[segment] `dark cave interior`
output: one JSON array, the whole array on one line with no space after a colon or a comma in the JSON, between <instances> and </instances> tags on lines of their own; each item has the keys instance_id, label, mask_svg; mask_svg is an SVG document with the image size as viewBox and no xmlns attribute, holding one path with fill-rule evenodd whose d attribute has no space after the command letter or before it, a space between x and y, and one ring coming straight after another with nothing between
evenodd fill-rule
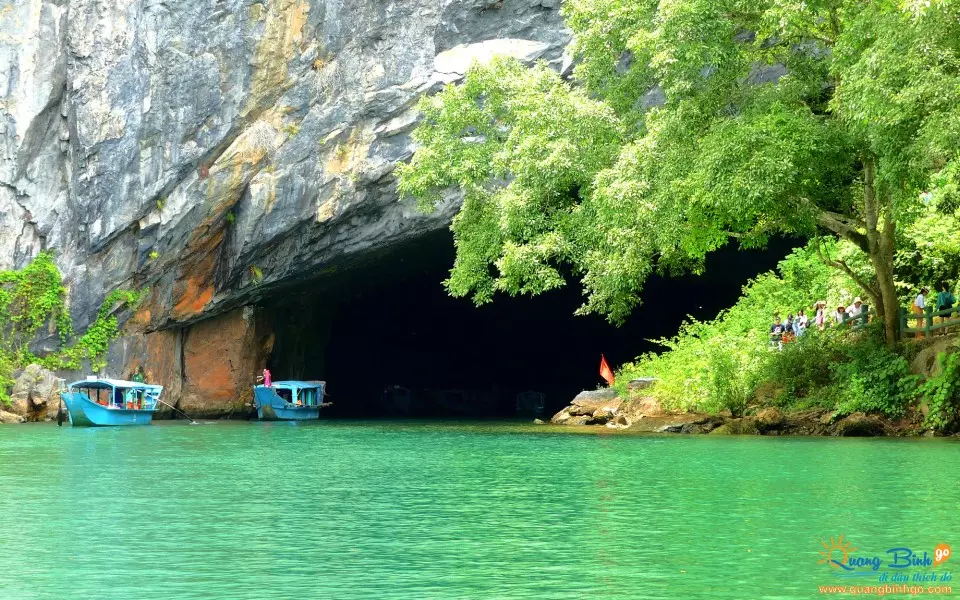
<instances>
[{"instance_id":1,"label":"dark cave interior","mask_svg":"<svg viewBox=\"0 0 960 600\"><path fill-rule=\"evenodd\" d=\"M449 297L442 285L455 256L450 232L444 230L392 248L335 274L288 291L270 303L274 316L275 346L268 363L276 379L325 379L332 407L323 413L330 417L406 416L415 417L531 417L533 412L517 411L517 394L529 390L543 393L545 419L564 406L581 390L595 388L602 383L598 373L601 352L614 367L656 347L650 340L672 335L687 315L707 320L735 302L746 280L774 267L794 244L789 240L776 240L765 251L740 251L733 245L709 256L705 275L670 278L653 277L647 282L641 305L623 326L615 327L599 316L573 316L583 299L577 282L538 297L499 297L492 303L477 308L470 300Z\"/></svg>"}]
</instances>

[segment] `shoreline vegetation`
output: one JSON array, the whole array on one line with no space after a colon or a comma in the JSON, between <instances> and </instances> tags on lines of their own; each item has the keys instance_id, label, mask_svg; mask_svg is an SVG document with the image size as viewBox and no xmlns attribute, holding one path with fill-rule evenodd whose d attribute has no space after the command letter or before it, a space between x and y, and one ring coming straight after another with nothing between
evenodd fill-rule
<instances>
[{"instance_id":1,"label":"shoreline vegetation","mask_svg":"<svg viewBox=\"0 0 960 600\"><path fill-rule=\"evenodd\" d=\"M634 433L734 435L869 437L883 436L896 437L941 436L942 434L925 427L922 420L909 415L898 418L860 412L844 415L838 411L820 408L792 410L770 406L755 409L740 417L734 417L728 410L715 414L664 410L657 401L648 396L634 395L623 401L610 390L600 390L599 394L588 392L577 397L571 405L558 412L550 421L554 425L583 427L587 429L605 428Z\"/></svg>"},{"instance_id":2,"label":"shoreline vegetation","mask_svg":"<svg viewBox=\"0 0 960 600\"><path fill-rule=\"evenodd\" d=\"M769 331L774 314L787 314L799 308L810 309L820 298L828 298L827 306L848 305L850 297L857 292L855 285L840 272L824 264L812 244L796 250L779 264L778 271L764 274L747 284L739 301L710 322L687 321L675 337L658 341L666 351L645 355L618 368L616 392L628 401L652 398L664 411L736 418L756 416L772 409L786 415L804 415L833 420L856 414L877 416L888 430L896 432L951 434L960 430L960 339L953 328L927 338L906 338L893 347L884 344L882 328L874 320L861 329L833 324L820 331L814 326L779 350L771 346ZM629 389L627 382L642 377L656 378L656 384L641 392Z\"/></svg>"},{"instance_id":3,"label":"shoreline vegetation","mask_svg":"<svg viewBox=\"0 0 960 600\"><path fill-rule=\"evenodd\" d=\"M801 247L780 264L778 272L760 276L744 288L741 301L711 321L685 323L659 354L647 354L619 368L617 392L630 404L653 401L665 411L752 420L765 411L845 419L854 415L915 426L917 432L955 433L960 427L960 360L954 331L921 339L904 335L902 311L917 302L922 289L957 291L960 252L960 1L896 2L751 3L679 1L668 3L569 1L562 7L576 60L570 73L502 58L472 66L463 81L419 102L423 118L412 135L419 146L410 163L398 166L399 192L434 208L452 187L463 193L463 204L453 223L457 259L445 284L450 294L484 304L502 295L538 295L575 281L586 298L576 314L599 314L618 324L639 306L649 276L703 272L707 255L728 244L763 249L771 238L792 239ZM822 300L831 313L858 297L874 317L862 331L840 325L820 332L812 326L794 341L770 346L773 318L805 311L812 323L815 304ZM638 396L626 388L627 380L653 376L658 383ZM604 417L577 413L575 421Z\"/></svg>"},{"instance_id":4,"label":"shoreline vegetation","mask_svg":"<svg viewBox=\"0 0 960 600\"><path fill-rule=\"evenodd\" d=\"M942 314L938 291L956 298L960 258L960 0L793 3L677 0L670 3L570 0L561 7L572 36L573 68L560 73L544 61L531 65L501 56L474 63L461 81L420 100L413 158L396 168L397 190L427 211L461 192L462 204L452 223L457 256L445 285L449 293L484 305L503 295L539 295L576 280L585 295L577 314L597 314L619 324L640 306L645 283L650 276L703 272L708 254L730 243L749 249L764 248L772 238L796 240L798 247L778 268L749 282L737 303L710 321L688 321L673 338L660 340L664 352L647 354L619 367L617 390L624 414L568 413L571 421L612 421L663 417L642 410L706 418L688 428L747 432L772 419L792 431L837 432L833 423L882 422L884 431L947 434L960 432L960 356L957 331L941 329L927 336L904 329L903 310L928 304ZM60 275L47 252L23 270L0 272L0 407L7 403L12 372L35 362L53 369L99 368L118 329L117 310L137 304L139 293L117 289L107 296L96 320L82 336L74 337ZM846 307L861 296L873 317L863 328L841 323L770 344L774 318L804 312L812 319L815 306ZM648 389L630 389L627 381L655 378ZM47 352L32 351L47 326Z\"/></svg>"},{"instance_id":5,"label":"shoreline vegetation","mask_svg":"<svg viewBox=\"0 0 960 600\"><path fill-rule=\"evenodd\" d=\"M745 286L739 302L710 321L687 321L675 337L658 340L664 351L644 355L616 370L617 385L607 391L606 404L594 406L599 414L576 408L576 402L566 409L568 415L590 418L566 419L562 410L553 420L560 423L607 425L602 413L624 414L620 424L634 429L693 432L845 435L854 430L859 435L949 435L960 431L960 327L941 330L943 334L903 339L892 348L884 343L882 330L874 320L861 328L833 324L820 331L814 325L781 349L770 343L770 329L774 314L786 314L810 307L825 297L828 306L849 305L848 299L857 292L854 282L819 259L825 247L815 248L813 243L795 250L779 264L777 271L760 275ZM831 243L825 250L835 253L841 250ZM630 384L638 381L651 382L641 387ZM910 301L906 285L904 304Z\"/></svg>"},{"instance_id":6,"label":"shoreline vegetation","mask_svg":"<svg viewBox=\"0 0 960 600\"><path fill-rule=\"evenodd\" d=\"M644 355L617 368L615 387L582 394L552 418L552 423L568 425L598 425L637 432L774 435L903 436L955 434L960 430L960 336L952 327L939 335L904 339L892 348L884 343L882 326L874 320L863 327L833 324L821 330L812 325L800 336L785 344L770 344L771 315L789 314L827 299L827 305L845 305L858 290L854 280L823 262L823 254L843 255L843 242L816 240L796 249L779 263L777 270L762 274L746 285L738 302L711 321L687 321L673 338L658 340L664 351ZM118 335L117 312L135 305L139 294L122 290L106 296L96 322L82 335L74 336L65 302L66 291L50 254L44 253L20 271L0 271L0 313L3 335L0 348L0 423L50 419L58 404L53 371L79 368L81 360L101 366L110 341ZM43 331L59 340L59 350L35 354L29 349ZM933 244L927 247L926 259L938 264L957 264L957 257ZM15 370L25 374L31 391L10 395ZM903 286L903 304L910 303L910 286Z\"/></svg>"}]
</instances>

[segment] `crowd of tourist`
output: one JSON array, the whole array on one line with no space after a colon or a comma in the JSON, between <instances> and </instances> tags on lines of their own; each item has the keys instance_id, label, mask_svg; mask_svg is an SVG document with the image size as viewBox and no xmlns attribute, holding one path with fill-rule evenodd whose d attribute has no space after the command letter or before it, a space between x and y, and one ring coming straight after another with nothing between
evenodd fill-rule
<instances>
[{"instance_id":1,"label":"crowd of tourist","mask_svg":"<svg viewBox=\"0 0 960 600\"><path fill-rule=\"evenodd\" d=\"M813 326L819 330L823 330L830 326L841 325L854 319L864 316L866 308L863 304L860 297L856 297L849 308L840 303L834 311L828 310L826 301L819 301L813 307ZM795 314L789 314L784 322L779 314L774 314L774 322L770 328L770 345L781 349L784 343L789 343L803 335L811 325L809 318L804 309L800 308Z\"/></svg>"},{"instance_id":2,"label":"crowd of tourist","mask_svg":"<svg viewBox=\"0 0 960 600\"><path fill-rule=\"evenodd\" d=\"M839 304L835 310L828 309L826 301L819 301L814 304L812 326L821 331L828 327L845 325L860 319L864 324L870 316L860 297L855 297L850 307ZM770 346L781 350L784 344L789 343L802 336L812 324L802 307L795 314L788 314L786 321L782 320L780 314L775 314L773 323L770 327ZM943 282L934 300L933 311L938 314L940 322L944 322L959 312L950 310L956 305L957 300L948 283ZM922 329L927 310L929 289L924 286L913 301L912 310L918 321L917 329Z\"/></svg>"}]
</instances>

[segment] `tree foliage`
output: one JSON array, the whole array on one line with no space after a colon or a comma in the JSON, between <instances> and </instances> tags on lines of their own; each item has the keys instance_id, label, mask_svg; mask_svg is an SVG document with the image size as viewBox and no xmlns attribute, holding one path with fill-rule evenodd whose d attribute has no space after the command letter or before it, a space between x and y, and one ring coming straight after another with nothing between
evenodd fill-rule
<instances>
[{"instance_id":1,"label":"tree foliage","mask_svg":"<svg viewBox=\"0 0 960 600\"><path fill-rule=\"evenodd\" d=\"M745 247L763 246L771 235L811 236L825 231L848 241L863 254L859 271L843 258L824 258L856 280L885 318L889 339L894 333L898 306L893 273L899 229L913 222L922 208L919 198L935 174L955 169L960 130L960 4L954 0L894 1L813 0L800 3L777 0L569 0L563 7L579 63L570 82L541 64L529 70L513 61L500 60L470 69L463 82L421 102L424 118L414 135L420 147L410 163L399 168L400 190L433 205L445 188L458 187L464 194L463 208L453 224L458 257L446 285L452 294L488 303L496 292L537 294L562 285L568 272L580 279L587 300L579 312L595 312L619 322L637 305L646 278L652 273L702 269L706 254L736 238Z\"/></svg>"},{"instance_id":2,"label":"tree foliage","mask_svg":"<svg viewBox=\"0 0 960 600\"><path fill-rule=\"evenodd\" d=\"M464 191L463 207L453 223L458 251L455 265L446 286L456 297L472 294L477 304L490 301L496 291L535 294L563 285L562 263L579 263L592 244L581 226L577 197L592 184L596 173L615 158L623 140L623 131L613 110L601 102L589 98L583 90L571 89L555 72L542 65L529 70L513 61L496 61L487 68L472 69L462 86L448 88L441 94L420 104L428 126L418 128L416 136L421 145L412 164L400 166L400 192L417 196L428 206L437 201L443 189L456 185Z\"/></svg>"},{"instance_id":3,"label":"tree foliage","mask_svg":"<svg viewBox=\"0 0 960 600\"><path fill-rule=\"evenodd\" d=\"M952 163L931 178L930 193L923 196L921 205L916 212L916 218L904 228L895 260L895 270L901 281L931 284L930 290L939 289L939 284L945 282L953 286L960 277L960 196L958 186L960 163ZM916 289L903 289L904 295L911 297Z\"/></svg>"},{"instance_id":4,"label":"tree foliage","mask_svg":"<svg viewBox=\"0 0 960 600\"><path fill-rule=\"evenodd\" d=\"M64 305L66 288L50 253L41 253L22 270L0 271L0 346L15 354L23 352L42 327L48 323L56 328L64 339L73 334L69 311Z\"/></svg>"}]
</instances>

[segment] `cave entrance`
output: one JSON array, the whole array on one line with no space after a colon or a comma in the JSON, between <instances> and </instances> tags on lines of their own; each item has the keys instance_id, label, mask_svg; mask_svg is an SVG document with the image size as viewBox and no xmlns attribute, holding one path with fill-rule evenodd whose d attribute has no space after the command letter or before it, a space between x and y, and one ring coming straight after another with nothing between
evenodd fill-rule
<instances>
[{"instance_id":1,"label":"cave entrance","mask_svg":"<svg viewBox=\"0 0 960 600\"><path fill-rule=\"evenodd\" d=\"M324 414L333 417L407 416L414 417L518 417L518 394L523 416L531 417L533 408L542 400L546 419L569 402L577 392L599 385L598 366L602 352L613 366L657 347L648 340L673 335L687 314L704 319L733 304L748 279L774 267L792 245L781 241L762 252L744 252L731 247L709 257L706 275L649 279L644 294L644 303L622 327L614 327L598 316L576 317L572 314L582 301L577 284L537 297L500 297L493 303L478 308L468 300L449 297L441 284L453 263L454 252L451 233L443 230L400 245L290 291L270 303L276 339L269 363L275 379L326 379L333 407Z\"/></svg>"}]
</instances>

